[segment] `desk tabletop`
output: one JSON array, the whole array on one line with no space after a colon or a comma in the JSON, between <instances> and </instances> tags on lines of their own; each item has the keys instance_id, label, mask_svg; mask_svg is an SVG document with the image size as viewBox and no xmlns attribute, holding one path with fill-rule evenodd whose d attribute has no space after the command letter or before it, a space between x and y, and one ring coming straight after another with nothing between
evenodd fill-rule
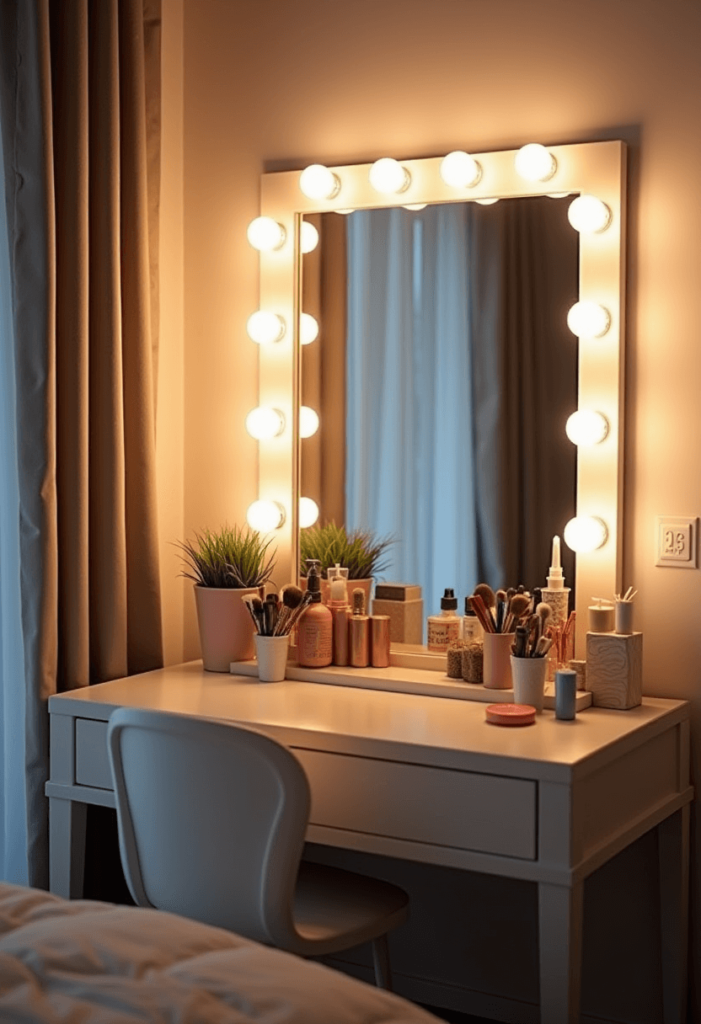
<instances>
[{"instance_id":1,"label":"desk tabletop","mask_svg":"<svg viewBox=\"0 0 701 1024\"><path fill-rule=\"evenodd\" d=\"M49 698L50 713L106 721L115 708L127 706L224 719L264 730L291 746L451 768L566 782L586 776L611 760L689 718L689 705L686 701L646 697L641 705L628 711L588 708L571 721L559 721L547 710L538 716L535 725L507 728L486 723L484 703L294 681L261 684L256 678L204 671L199 660L75 690Z\"/></svg>"}]
</instances>

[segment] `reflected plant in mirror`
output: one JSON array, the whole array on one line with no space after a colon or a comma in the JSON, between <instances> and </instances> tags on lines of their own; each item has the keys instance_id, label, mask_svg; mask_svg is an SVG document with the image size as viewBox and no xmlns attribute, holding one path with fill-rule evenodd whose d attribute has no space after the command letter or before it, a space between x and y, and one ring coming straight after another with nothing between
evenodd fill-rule
<instances>
[{"instance_id":1,"label":"reflected plant in mirror","mask_svg":"<svg viewBox=\"0 0 701 1024\"><path fill-rule=\"evenodd\" d=\"M389 562L387 554L392 541L392 537L380 538L372 530L359 528L348 530L343 525L337 526L334 521L321 525L316 525L300 531L300 575L307 576L307 559L318 560L322 578L327 578L328 569L338 565L348 569L348 581L375 578L385 571Z\"/></svg>"}]
</instances>

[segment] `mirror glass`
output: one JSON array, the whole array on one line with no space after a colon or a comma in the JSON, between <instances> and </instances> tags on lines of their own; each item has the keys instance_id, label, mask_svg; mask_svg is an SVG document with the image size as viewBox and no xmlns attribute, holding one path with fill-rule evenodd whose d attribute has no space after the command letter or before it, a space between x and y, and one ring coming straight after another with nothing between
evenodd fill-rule
<instances>
[{"instance_id":1,"label":"mirror glass","mask_svg":"<svg viewBox=\"0 0 701 1024\"><path fill-rule=\"evenodd\" d=\"M302 346L301 403L319 414L319 429L301 442L301 494L317 502L321 526L331 522L391 540L375 578L421 585L425 615L438 613L444 588L453 587L462 615L464 598L480 580L496 587L545 585L552 538L576 512L576 449L565 436L566 417L577 408L577 342L566 325L567 311L578 298L579 238L566 219L570 197L531 196L489 202L432 203L420 209L397 207L305 216L319 232L319 245L303 258L302 308L321 324L318 339ZM563 545L563 565L568 586L574 586L574 555Z\"/></svg>"}]
</instances>

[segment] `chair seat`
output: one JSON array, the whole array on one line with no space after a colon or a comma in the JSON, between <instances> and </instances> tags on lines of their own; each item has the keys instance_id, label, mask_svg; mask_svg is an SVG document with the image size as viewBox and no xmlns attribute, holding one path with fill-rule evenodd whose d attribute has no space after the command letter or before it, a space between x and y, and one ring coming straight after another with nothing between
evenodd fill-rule
<instances>
[{"instance_id":1,"label":"chair seat","mask_svg":"<svg viewBox=\"0 0 701 1024\"><path fill-rule=\"evenodd\" d=\"M389 883L325 865L301 862L293 903L294 924L299 938L299 946L291 951L301 955L324 955L346 949L377 938L405 921L408 916L409 897L403 890Z\"/></svg>"}]
</instances>

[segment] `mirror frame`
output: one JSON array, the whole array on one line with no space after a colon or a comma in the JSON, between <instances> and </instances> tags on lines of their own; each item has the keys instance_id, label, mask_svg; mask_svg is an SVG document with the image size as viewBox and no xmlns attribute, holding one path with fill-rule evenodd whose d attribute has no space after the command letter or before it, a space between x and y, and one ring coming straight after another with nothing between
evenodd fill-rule
<instances>
[{"instance_id":1,"label":"mirror frame","mask_svg":"<svg viewBox=\"0 0 701 1024\"><path fill-rule=\"evenodd\" d=\"M296 581L299 549L298 506L300 471L299 410L301 355L299 340L302 260L299 241L303 216L342 209L379 208L418 203L459 202L493 197L506 198L559 193L591 194L602 200L611 210L610 224L599 233L579 234L579 300L592 300L608 308L612 320L604 337L579 339L579 359L578 408L592 408L606 415L610 427L603 443L578 449L576 516L599 516L609 529L606 542L596 551L577 554L574 605L577 610L577 652L584 652L588 604L593 596L610 597L621 591L622 571L625 260L626 148L620 140L547 147L558 163L554 176L543 182L526 181L515 171L516 150L470 154L481 164L482 176L475 186L457 189L444 183L438 172L442 157L399 161L411 174L410 186L399 195L380 194L369 184L370 163L330 167L342 184L334 199L312 201L299 188L301 170L262 174L260 214L278 222L285 230L285 241L278 249L260 252L260 309L277 313L286 320L286 333L280 341L259 347L259 404L280 409L286 420L282 434L259 443L259 498L279 502L287 516L275 535L278 583ZM323 344L323 323L318 342ZM543 565L543 584L548 567Z\"/></svg>"}]
</instances>

